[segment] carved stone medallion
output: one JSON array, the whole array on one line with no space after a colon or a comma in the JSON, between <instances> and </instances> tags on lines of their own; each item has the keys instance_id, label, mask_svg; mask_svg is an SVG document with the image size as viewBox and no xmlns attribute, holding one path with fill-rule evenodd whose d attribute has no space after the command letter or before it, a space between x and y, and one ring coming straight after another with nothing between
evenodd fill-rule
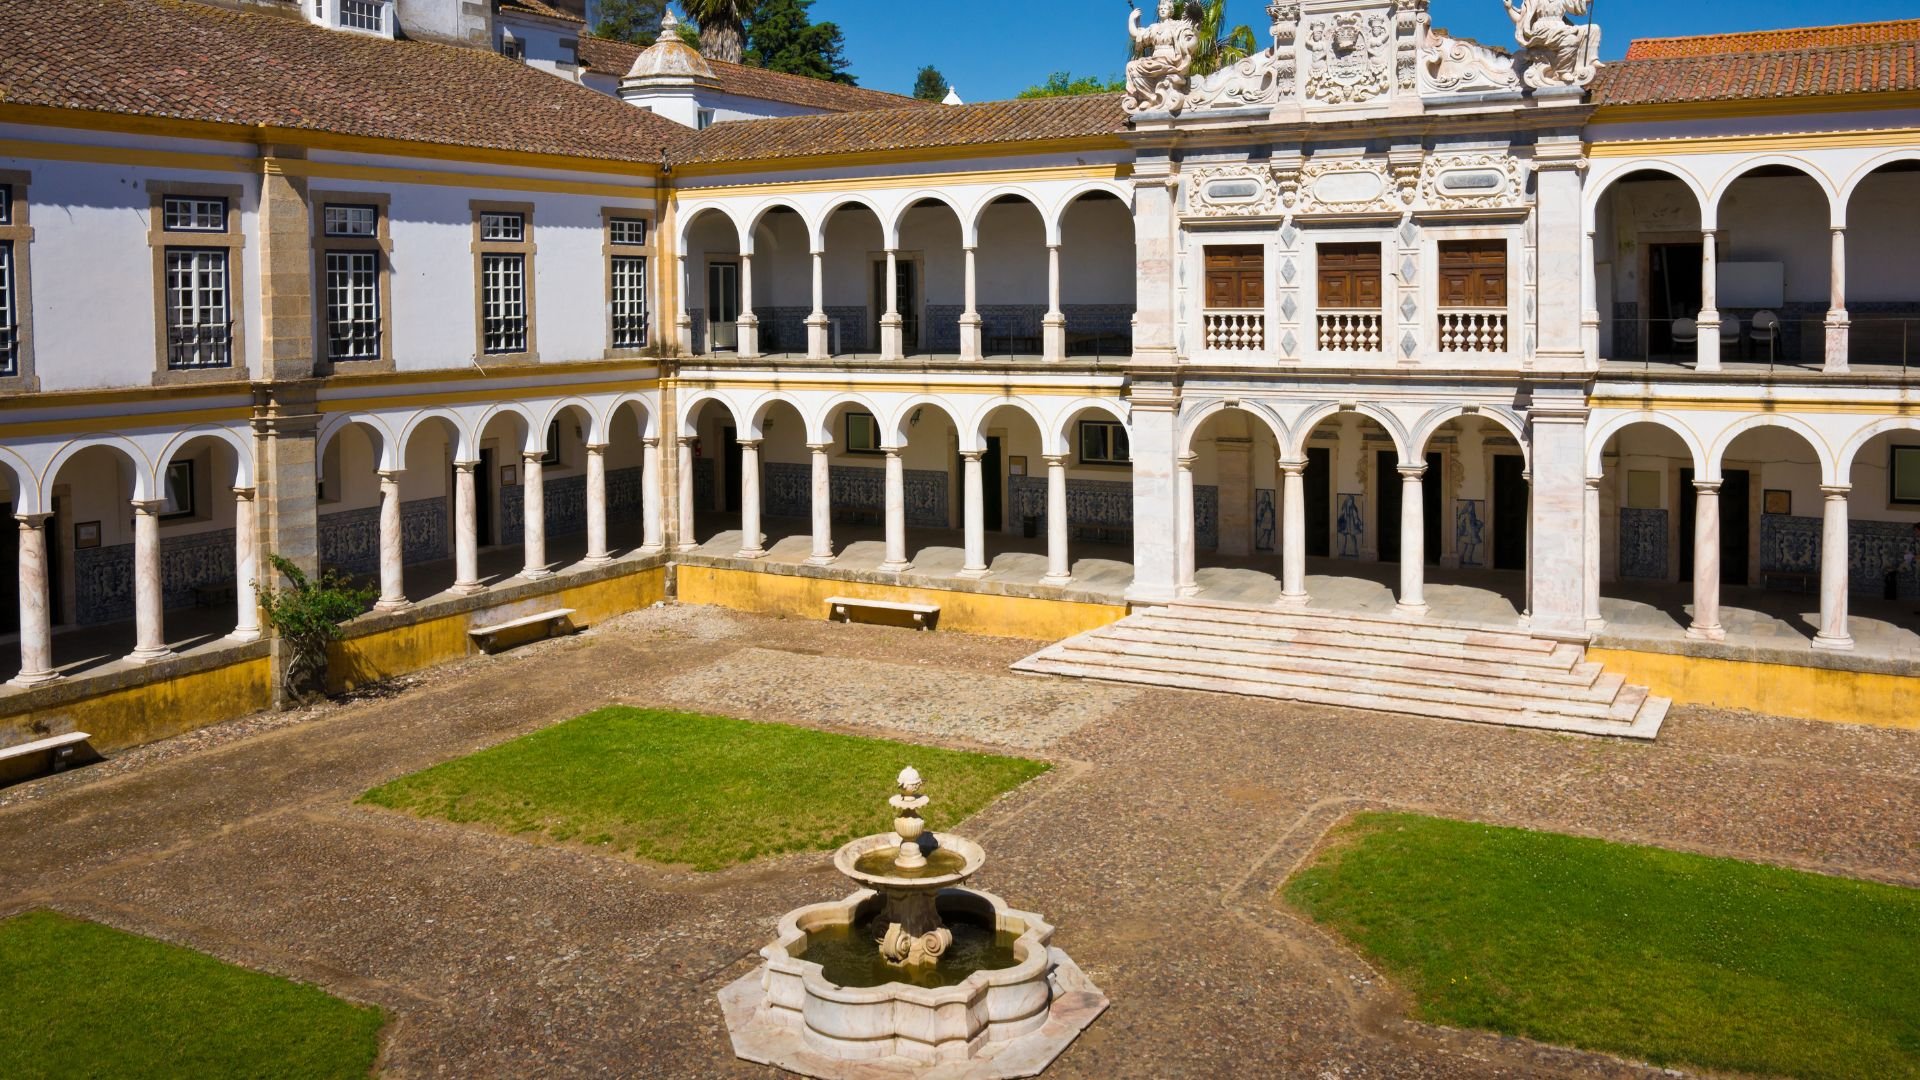
<instances>
[{"instance_id":1,"label":"carved stone medallion","mask_svg":"<svg viewBox=\"0 0 1920 1080\"><path fill-rule=\"evenodd\" d=\"M1393 29L1385 15L1342 12L1312 21L1305 43L1312 58L1305 86L1307 98L1329 104L1365 102L1390 90L1390 58Z\"/></svg>"}]
</instances>

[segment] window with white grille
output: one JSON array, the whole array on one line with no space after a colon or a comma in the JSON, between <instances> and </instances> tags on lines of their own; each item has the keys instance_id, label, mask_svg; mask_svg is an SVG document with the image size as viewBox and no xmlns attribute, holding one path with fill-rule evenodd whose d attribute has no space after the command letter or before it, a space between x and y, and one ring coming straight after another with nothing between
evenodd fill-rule
<instances>
[{"instance_id":1,"label":"window with white grille","mask_svg":"<svg viewBox=\"0 0 1920 1080\"><path fill-rule=\"evenodd\" d=\"M330 237L352 237L371 238L377 236L378 208L370 205L353 205L327 204L324 209L324 233Z\"/></svg>"},{"instance_id":2,"label":"window with white grille","mask_svg":"<svg viewBox=\"0 0 1920 1080\"><path fill-rule=\"evenodd\" d=\"M611 218L608 223L609 231L609 242L614 245L625 246L644 246L647 242L647 221L642 218Z\"/></svg>"},{"instance_id":3,"label":"window with white grille","mask_svg":"<svg viewBox=\"0 0 1920 1080\"><path fill-rule=\"evenodd\" d=\"M383 4L376 0L340 0L340 25L345 28L364 30L379 32L383 30L381 14Z\"/></svg>"},{"instance_id":4,"label":"window with white grille","mask_svg":"<svg viewBox=\"0 0 1920 1080\"><path fill-rule=\"evenodd\" d=\"M328 354L332 360L356 360L377 359L381 354L381 325L379 295L379 255L371 251L326 252L325 259Z\"/></svg>"},{"instance_id":5,"label":"window with white grille","mask_svg":"<svg viewBox=\"0 0 1920 1080\"><path fill-rule=\"evenodd\" d=\"M14 281L13 242L0 240L0 377L16 376L19 372L18 353L18 323ZM8 194L0 188L0 205L6 205Z\"/></svg>"},{"instance_id":6,"label":"window with white grille","mask_svg":"<svg viewBox=\"0 0 1920 1080\"><path fill-rule=\"evenodd\" d=\"M637 256L614 256L611 265L612 348L644 348L647 344L648 331L646 297L646 258Z\"/></svg>"},{"instance_id":7,"label":"window with white grille","mask_svg":"<svg viewBox=\"0 0 1920 1080\"><path fill-rule=\"evenodd\" d=\"M167 365L174 370L231 367L232 324L228 272L228 250L222 249L169 248L165 253L167 336Z\"/></svg>"},{"instance_id":8,"label":"window with white grille","mask_svg":"<svg viewBox=\"0 0 1920 1080\"><path fill-rule=\"evenodd\" d=\"M169 232L227 232L227 200L219 197L167 196L163 204L163 229Z\"/></svg>"},{"instance_id":9,"label":"window with white grille","mask_svg":"<svg viewBox=\"0 0 1920 1080\"><path fill-rule=\"evenodd\" d=\"M486 253L481 258L482 294L482 326L483 348L487 354L527 352L526 257L522 254Z\"/></svg>"},{"instance_id":10,"label":"window with white grille","mask_svg":"<svg viewBox=\"0 0 1920 1080\"><path fill-rule=\"evenodd\" d=\"M12 225L12 188L8 185L0 184L0 225Z\"/></svg>"},{"instance_id":11,"label":"window with white grille","mask_svg":"<svg viewBox=\"0 0 1920 1080\"><path fill-rule=\"evenodd\" d=\"M526 233L524 216L517 213L483 212L481 216L480 229L480 239L485 242L522 242Z\"/></svg>"}]
</instances>

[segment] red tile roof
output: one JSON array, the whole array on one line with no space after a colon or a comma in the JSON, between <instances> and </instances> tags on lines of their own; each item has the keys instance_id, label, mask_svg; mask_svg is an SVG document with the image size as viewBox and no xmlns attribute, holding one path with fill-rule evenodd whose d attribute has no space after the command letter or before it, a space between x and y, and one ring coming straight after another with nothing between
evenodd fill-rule
<instances>
[{"instance_id":1,"label":"red tile roof","mask_svg":"<svg viewBox=\"0 0 1920 1080\"><path fill-rule=\"evenodd\" d=\"M647 163L658 162L663 143L685 129L665 119L488 51L330 31L285 14L224 9L184 0L0 0L5 46L0 52L0 101L15 104L317 131L353 136Z\"/></svg>"},{"instance_id":2,"label":"red tile roof","mask_svg":"<svg viewBox=\"0 0 1920 1080\"><path fill-rule=\"evenodd\" d=\"M498 0L497 7L500 11L511 13L524 13L552 19L584 24L584 18L578 13L557 7L542 0Z\"/></svg>"},{"instance_id":3,"label":"red tile roof","mask_svg":"<svg viewBox=\"0 0 1920 1080\"><path fill-rule=\"evenodd\" d=\"M1681 37L1635 39L1630 44L1625 59L1630 60L1690 57L1752 52L1797 50L1920 41L1920 18L1879 22Z\"/></svg>"},{"instance_id":4,"label":"red tile roof","mask_svg":"<svg viewBox=\"0 0 1920 1080\"><path fill-rule=\"evenodd\" d=\"M717 60L707 59L721 92L749 98L786 103L833 112L926 106L931 104L901 95ZM593 71L618 77L625 75L643 48L630 43L584 35L579 40L579 55Z\"/></svg>"},{"instance_id":5,"label":"red tile roof","mask_svg":"<svg viewBox=\"0 0 1920 1080\"><path fill-rule=\"evenodd\" d=\"M688 132L669 146L669 157L677 164L807 157L874 151L927 149L936 147L1049 141L1119 134L1126 127L1118 93L1079 96L1005 101L921 109L896 109L720 123L698 132Z\"/></svg>"}]
</instances>

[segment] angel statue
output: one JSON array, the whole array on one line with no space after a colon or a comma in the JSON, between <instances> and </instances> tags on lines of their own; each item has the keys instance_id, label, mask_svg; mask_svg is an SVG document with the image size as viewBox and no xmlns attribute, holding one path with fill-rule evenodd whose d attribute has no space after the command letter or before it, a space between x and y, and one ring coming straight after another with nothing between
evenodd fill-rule
<instances>
[{"instance_id":1,"label":"angel statue","mask_svg":"<svg viewBox=\"0 0 1920 1080\"><path fill-rule=\"evenodd\" d=\"M1588 15L1591 0L1505 0L1515 28L1515 39L1523 48L1514 58L1525 82L1532 88L1583 86L1592 81L1600 65L1597 59L1601 29L1590 21L1583 25L1574 24L1569 17Z\"/></svg>"},{"instance_id":2,"label":"angel statue","mask_svg":"<svg viewBox=\"0 0 1920 1080\"><path fill-rule=\"evenodd\" d=\"M1174 0L1158 0L1158 21L1143 28L1139 9L1130 11L1129 33L1138 56L1126 65L1126 93L1121 104L1126 112L1162 111L1177 115L1188 92L1190 70L1199 49L1198 33L1190 11L1175 17L1178 6Z\"/></svg>"}]
</instances>

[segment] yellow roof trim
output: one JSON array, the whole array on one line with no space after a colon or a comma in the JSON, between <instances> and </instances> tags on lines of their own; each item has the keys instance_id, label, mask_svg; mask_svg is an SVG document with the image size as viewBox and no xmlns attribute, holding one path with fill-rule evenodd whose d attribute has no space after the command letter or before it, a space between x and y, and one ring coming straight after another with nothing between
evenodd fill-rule
<instances>
[{"instance_id":1,"label":"yellow roof trim","mask_svg":"<svg viewBox=\"0 0 1920 1080\"><path fill-rule=\"evenodd\" d=\"M1129 149L1129 145L1117 136L1083 136L1074 138L864 151L846 153L824 152L820 154L777 158L759 158L735 161L675 164L672 169L676 176L699 177L761 172L783 169L838 168L1012 156L1018 156Z\"/></svg>"},{"instance_id":2,"label":"yellow roof trim","mask_svg":"<svg viewBox=\"0 0 1920 1080\"><path fill-rule=\"evenodd\" d=\"M1791 150L1801 151L1858 148L1866 149L1911 146L1920 141L1920 129L1907 128L1882 131L1823 132L1728 136L1684 137L1597 142L1590 145L1588 155L1595 159L1633 157L1664 154L1745 153Z\"/></svg>"},{"instance_id":3,"label":"yellow roof trim","mask_svg":"<svg viewBox=\"0 0 1920 1080\"><path fill-rule=\"evenodd\" d=\"M919 187L936 185L1001 183L1005 182L1088 179L1122 180L1131 176L1134 168L1126 162L1102 165L1044 166L1027 169L1014 168L966 172L918 173L884 177L813 179L696 187L674 187L673 194L677 199L688 200L713 196L748 196L778 193L800 193L813 190L843 190L855 182L861 190Z\"/></svg>"},{"instance_id":4,"label":"yellow roof trim","mask_svg":"<svg viewBox=\"0 0 1920 1080\"><path fill-rule=\"evenodd\" d=\"M1886 93L1830 95L1782 98L1719 100L1691 102L1674 101L1627 105L1599 105L1587 122L1592 126L1614 123L1674 120L1745 118L1749 117L1899 109L1920 107L1920 91L1903 91Z\"/></svg>"}]
</instances>

